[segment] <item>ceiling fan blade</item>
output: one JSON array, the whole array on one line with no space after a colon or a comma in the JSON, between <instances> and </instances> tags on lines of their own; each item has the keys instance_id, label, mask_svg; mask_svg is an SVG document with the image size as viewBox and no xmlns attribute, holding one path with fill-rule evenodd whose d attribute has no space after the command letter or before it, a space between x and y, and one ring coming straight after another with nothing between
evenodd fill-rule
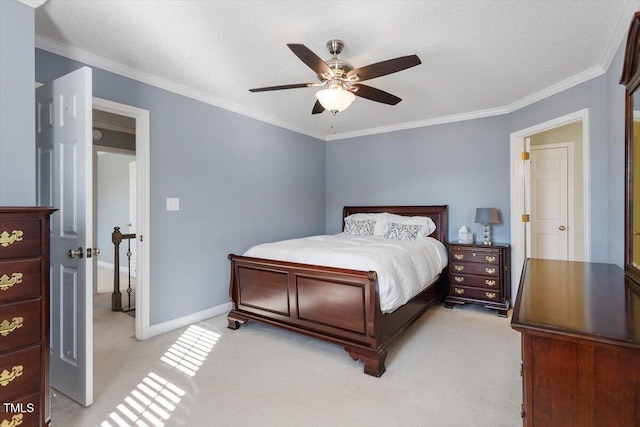
<instances>
[{"instance_id":1,"label":"ceiling fan blade","mask_svg":"<svg viewBox=\"0 0 640 427\"><path fill-rule=\"evenodd\" d=\"M287 89L301 88L314 86L316 84L314 83L303 83L299 84L293 84L274 86L249 89L250 92L256 92L269 91Z\"/></svg>"},{"instance_id":2,"label":"ceiling fan blade","mask_svg":"<svg viewBox=\"0 0 640 427\"><path fill-rule=\"evenodd\" d=\"M312 110L312 114L317 114L321 113L325 111L325 109L320 102L320 101L317 100Z\"/></svg>"},{"instance_id":3,"label":"ceiling fan blade","mask_svg":"<svg viewBox=\"0 0 640 427\"><path fill-rule=\"evenodd\" d=\"M333 72L329 66L319 57L313 52L303 44L286 44L299 59L300 59L318 75L327 74L333 76Z\"/></svg>"},{"instance_id":4,"label":"ceiling fan blade","mask_svg":"<svg viewBox=\"0 0 640 427\"><path fill-rule=\"evenodd\" d=\"M360 84L355 84L350 86L358 89L352 92L356 95L373 101L374 101L391 105L395 105L401 101L401 98L384 91L366 85Z\"/></svg>"},{"instance_id":5,"label":"ceiling fan blade","mask_svg":"<svg viewBox=\"0 0 640 427\"><path fill-rule=\"evenodd\" d=\"M363 81L375 78L393 73L419 65L421 62L417 55L409 55L388 60L368 65L348 72L346 77L350 77L356 74L359 76L358 81Z\"/></svg>"}]
</instances>

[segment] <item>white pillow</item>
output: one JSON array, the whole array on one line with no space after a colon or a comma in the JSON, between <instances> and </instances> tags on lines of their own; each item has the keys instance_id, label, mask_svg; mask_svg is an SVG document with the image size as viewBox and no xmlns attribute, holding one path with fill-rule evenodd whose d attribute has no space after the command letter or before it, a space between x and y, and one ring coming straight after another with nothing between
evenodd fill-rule
<instances>
[{"instance_id":1,"label":"white pillow","mask_svg":"<svg viewBox=\"0 0 640 427\"><path fill-rule=\"evenodd\" d=\"M345 232L346 230L346 222L349 220L374 220L375 224L373 234L375 236L383 236L385 232L387 221L388 223L388 217L392 214L386 213L358 213L350 215L345 218Z\"/></svg>"},{"instance_id":2,"label":"white pillow","mask_svg":"<svg viewBox=\"0 0 640 427\"><path fill-rule=\"evenodd\" d=\"M426 237L432 234L436 229L436 225L430 217L418 216L412 216L412 217L393 214L388 214L388 223L392 223L410 225L420 225L421 228L417 236L419 238Z\"/></svg>"}]
</instances>

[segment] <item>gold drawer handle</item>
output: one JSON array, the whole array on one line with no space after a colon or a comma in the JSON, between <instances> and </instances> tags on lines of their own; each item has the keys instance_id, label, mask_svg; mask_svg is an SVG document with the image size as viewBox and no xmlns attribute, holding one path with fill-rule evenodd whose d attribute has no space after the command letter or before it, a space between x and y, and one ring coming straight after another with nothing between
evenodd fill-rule
<instances>
[{"instance_id":1,"label":"gold drawer handle","mask_svg":"<svg viewBox=\"0 0 640 427\"><path fill-rule=\"evenodd\" d=\"M485 258L487 262L494 262L496 261L496 257L494 256L486 256Z\"/></svg>"},{"instance_id":2,"label":"gold drawer handle","mask_svg":"<svg viewBox=\"0 0 640 427\"><path fill-rule=\"evenodd\" d=\"M494 286L496 285L496 281L494 280L485 280L486 285L490 286Z\"/></svg>"},{"instance_id":3,"label":"gold drawer handle","mask_svg":"<svg viewBox=\"0 0 640 427\"><path fill-rule=\"evenodd\" d=\"M23 365L17 365L12 368L11 372L4 370L0 373L0 386L6 386L15 379L23 374L24 369Z\"/></svg>"},{"instance_id":4,"label":"gold drawer handle","mask_svg":"<svg viewBox=\"0 0 640 427\"><path fill-rule=\"evenodd\" d=\"M485 295L490 299L494 299L496 296L496 294L492 292L486 292Z\"/></svg>"},{"instance_id":5,"label":"gold drawer handle","mask_svg":"<svg viewBox=\"0 0 640 427\"><path fill-rule=\"evenodd\" d=\"M488 274L495 274L496 270L495 268L485 268L485 272Z\"/></svg>"},{"instance_id":6,"label":"gold drawer handle","mask_svg":"<svg viewBox=\"0 0 640 427\"><path fill-rule=\"evenodd\" d=\"M460 283L464 282L465 278L460 276L454 276L454 280L459 283Z\"/></svg>"},{"instance_id":7,"label":"gold drawer handle","mask_svg":"<svg viewBox=\"0 0 640 427\"><path fill-rule=\"evenodd\" d=\"M5 274L0 277L0 290L5 291L7 290L16 284L18 284L22 282L23 277L23 273L13 273L10 279L6 274Z\"/></svg>"},{"instance_id":8,"label":"gold drawer handle","mask_svg":"<svg viewBox=\"0 0 640 427\"><path fill-rule=\"evenodd\" d=\"M0 324L0 336L6 336L15 330L23 326L23 317L14 317L10 323L8 320L3 320Z\"/></svg>"},{"instance_id":9,"label":"gold drawer handle","mask_svg":"<svg viewBox=\"0 0 640 427\"><path fill-rule=\"evenodd\" d=\"M464 270L464 266L459 265L455 265L454 267L456 271L462 271Z\"/></svg>"},{"instance_id":10,"label":"gold drawer handle","mask_svg":"<svg viewBox=\"0 0 640 427\"><path fill-rule=\"evenodd\" d=\"M12 416L11 421L5 420L4 419L1 423L0 421L0 427L16 427L22 424L23 422L23 414L16 414Z\"/></svg>"},{"instance_id":11,"label":"gold drawer handle","mask_svg":"<svg viewBox=\"0 0 640 427\"><path fill-rule=\"evenodd\" d=\"M17 241L22 241L23 231L17 230L13 230L11 234L11 236L7 231L3 231L0 235L0 246L5 247L10 246L8 245L12 244Z\"/></svg>"},{"instance_id":12,"label":"gold drawer handle","mask_svg":"<svg viewBox=\"0 0 640 427\"><path fill-rule=\"evenodd\" d=\"M464 289L458 288L454 288L454 292L460 295L464 293Z\"/></svg>"},{"instance_id":13,"label":"gold drawer handle","mask_svg":"<svg viewBox=\"0 0 640 427\"><path fill-rule=\"evenodd\" d=\"M462 260L464 257L464 255L462 254L454 254L454 258L457 260Z\"/></svg>"}]
</instances>

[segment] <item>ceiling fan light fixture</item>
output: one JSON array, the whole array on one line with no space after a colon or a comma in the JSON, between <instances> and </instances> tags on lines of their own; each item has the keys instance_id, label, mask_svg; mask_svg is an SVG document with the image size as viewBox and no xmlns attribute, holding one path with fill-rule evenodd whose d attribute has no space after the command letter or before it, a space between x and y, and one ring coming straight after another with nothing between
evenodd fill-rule
<instances>
[{"instance_id":1,"label":"ceiling fan light fixture","mask_svg":"<svg viewBox=\"0 0 640 427\"><path fill-rule=\"evenodd\" d=\"M335 114L344 110L349 107L356 97L351 91L345 90L339 86L321 90L316 93L316 97L322 106L327 110Z\"/></svg>"}]
</instances>

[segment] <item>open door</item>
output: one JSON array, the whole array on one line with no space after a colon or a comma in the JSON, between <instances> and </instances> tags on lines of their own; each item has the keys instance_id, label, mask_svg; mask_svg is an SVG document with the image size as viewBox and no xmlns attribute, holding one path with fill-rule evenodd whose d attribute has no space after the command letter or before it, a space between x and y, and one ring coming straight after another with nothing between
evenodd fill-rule
<instances>
[{"instance_id":1,"label":"open door","mask_svg":"<svg viewBox=\"0 0 640 427\"><path fill-rule=\"evenodd\" d=\"M92 184L92 76L90 68L84 67L36 89L36 122L38 205L54 206L58 210L51 216L51 329L51 386L87 407L93 402L93 322L92 291L93 287Z\"/></svg>"}]
</instances>

